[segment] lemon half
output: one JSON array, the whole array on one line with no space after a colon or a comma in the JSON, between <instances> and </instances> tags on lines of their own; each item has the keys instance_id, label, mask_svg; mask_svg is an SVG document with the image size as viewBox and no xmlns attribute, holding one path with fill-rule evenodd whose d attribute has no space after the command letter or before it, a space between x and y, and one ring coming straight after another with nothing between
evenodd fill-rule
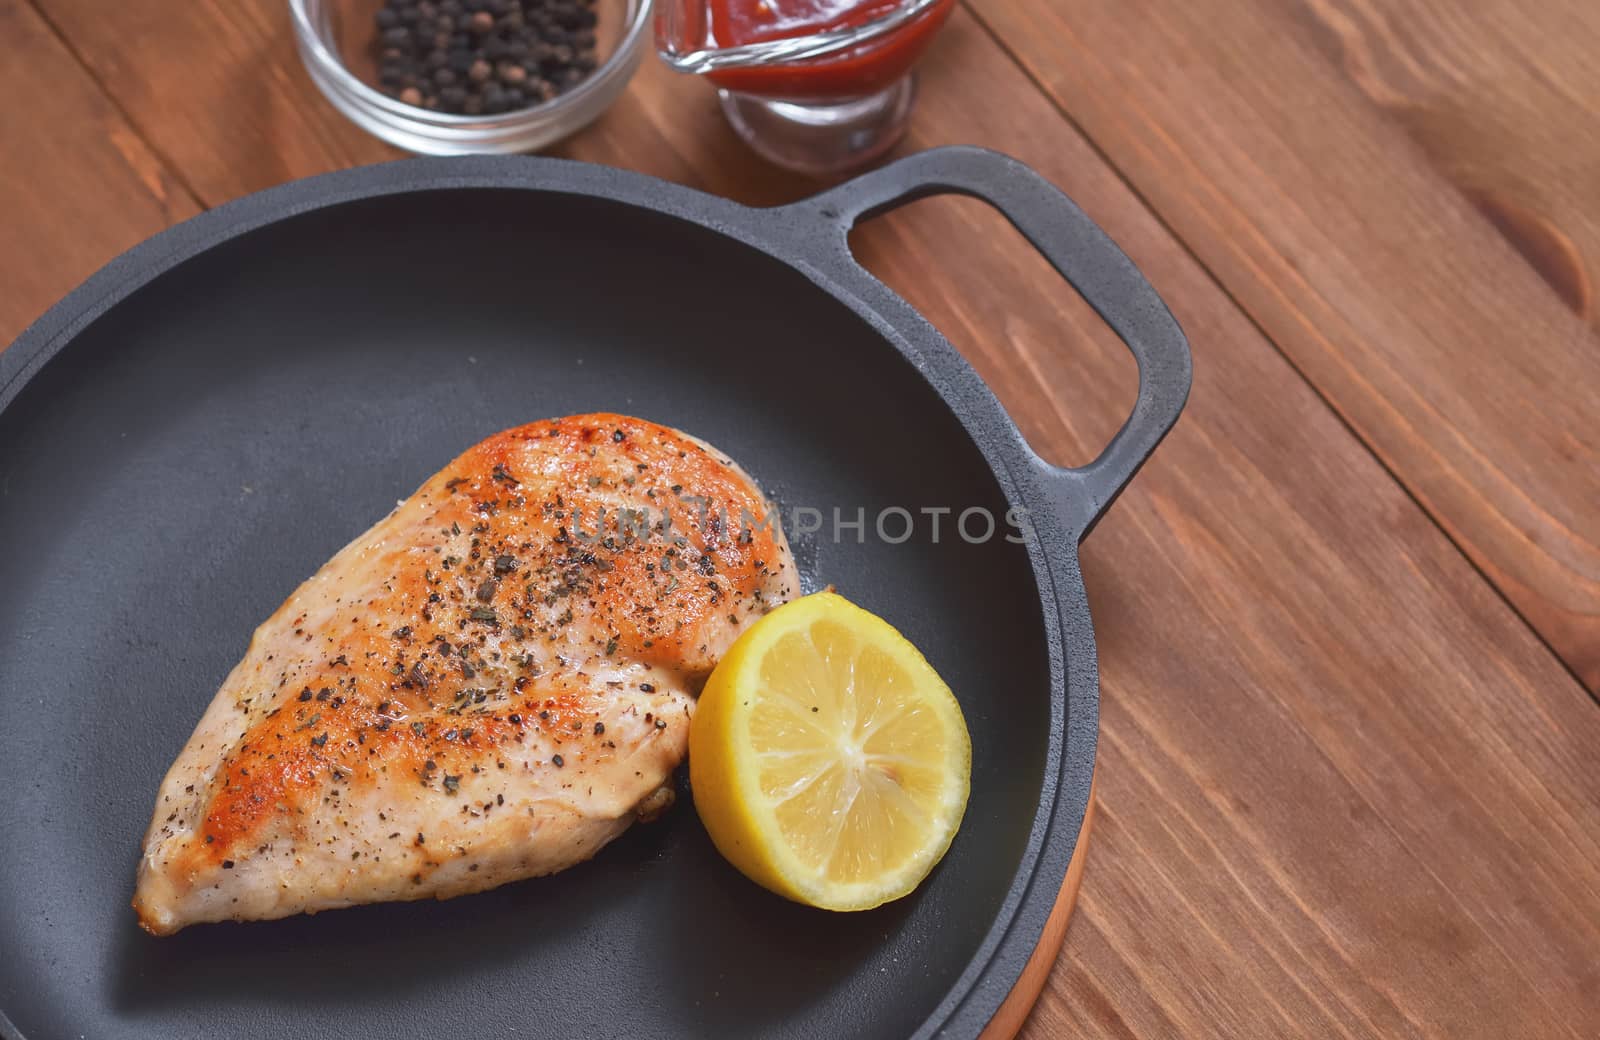
<instances>
[{"instance_id":1,"label":"lemon half","mask_svg":"<svg viewBox=\"0 0 1600 1040\"><path fill-rule=\"evenodd\" d=\"M957 700L922 654L887 622L830 591L784 604L746 631L720 662L700 696L690 732L690 775L695 806L717 848L742 874L791 900L831 910L865 910L906 895L924 879L947 850L962 819L970 787L971 744Z\"/></svg>"}]
</instances>

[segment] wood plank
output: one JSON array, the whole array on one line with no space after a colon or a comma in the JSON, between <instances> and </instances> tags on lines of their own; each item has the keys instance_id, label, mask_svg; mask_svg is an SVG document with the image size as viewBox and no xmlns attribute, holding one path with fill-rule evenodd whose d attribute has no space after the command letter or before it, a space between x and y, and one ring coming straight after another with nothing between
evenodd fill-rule
<instances>
[{"instance_id":1,"label":"wood plank","mask_svg":"<svg viewBox=\"0 0 1600 1040\"><path fill-rule=\"evenodd\" d=\"M157 150L181 171L207 208L244 194L316 172L401 157L404 153L350 127L322 96L299 64L286 3L166 3L149 0L117 4L34 0L41 11L65 35L101 82L114 85L119 103L132 114Z\"/></svg>"},{"instance_id":2,"label":"wood plank","mask_svg":"<svg viewBox=\"0 0 1600 1040\"><path fill-rule=\"evenodd\" d=\"M1062 185L1131 252L1170 302L1197 346L1197 384L1186 419L1087 545L1084 562L1100 633L1104 692L1099 811L1078 913L1059 965L1024 1035L1149 1036L1590 1036L1600 1021L1600 775L1600 711L1203 270L967 15L958 12L932 56L909 149L960 139L1011 151ZM1084 458L1125 411L1129 368L1120 347L999 218L978 202L938 199L869 223L854 238L863 259L925 311L974 360L1039 448L1054 458ZM798 195L806 183L767 174L720 125L707 91L651 65L602 124L568 147L571 155L624 164L757 202ZM186 169L208 203L254 185L272 138L206 136L229 112L163 106L159 91L132 110L151 140L200 152ZM75 27L98 18L161 34L160 22L221 17L271 27L282 10L270 0L211 6L48 0L54 16ZM326 106L273 103L273 134L329 140L327 156L369 147ZM295 62L274 28L257 31L251 61ZM104 30L111 48L123 33L95 28L76 40L97 68L113 59L83 41ZM284 146L292 173L318 172L315 154ZM123 69L131 79L160 80L162 59ZM255 79L275 83L299 74L288 64Z\"/></svg>"},{"instance_id":3,"label":"wood plank","mask_svg":"<svg viewBox=\"0 0 1600 1040\"><path fill-rule=\"evenodd\" d=\"M1594 301L1600 254L1600 7L1589 0L1486 0L1465 6L1450 0L1223 0L1176 4L1158 0L971 0L975 9L1075 121L1588 685L1600 694L1600 317Z\"/></svg>"},{"instance_id":4,"label":"wood plank","mask_svg":"<svg viewBox=\"0 0 1600 1040\"><path fill-rule=\"evenodd\" d=\"M196 212L195 205L37 14L23 0L0 0L0 38L5 39L6 57L0 64L0 133L0 192L5 199L0 259L0 350L60 297L109 259L170 223Z\"/></svg>"},{"instance_id":5,"label":"wood plank","mask_svg":"<svg viewBox=\"0 0 1600 1040\"><path fill-rule=\"evenodd\" d=\"M929 77L913 148L956 135L1012 151L1063 186L1132 254L1173 307L1196 346L1196 387L1185 419L1085 548L1084 563L1100 636L1103 673L1102 795L1079 912L1105 940L1080 950L1073 934L1028 1035L1249 1036L1587 1036L1600 1026L1595 949L1600 941L1600 815L1593 704L1261 336L1082 139L1048 117L957 23L940 52L950 81ZM1102 332L1075 306L1060 310L1052 273L1025 262L1026 246L979 202L932 200L885 219L862 255L968 353L1034 442L1058 454L1083 453L1085 417L1121 414L1096 392L1120 378ZM1022 392L1049 380L1053 408L1033 408ZM1005 106L967 87L987 81Z\"/></svg>"}]
</instances>

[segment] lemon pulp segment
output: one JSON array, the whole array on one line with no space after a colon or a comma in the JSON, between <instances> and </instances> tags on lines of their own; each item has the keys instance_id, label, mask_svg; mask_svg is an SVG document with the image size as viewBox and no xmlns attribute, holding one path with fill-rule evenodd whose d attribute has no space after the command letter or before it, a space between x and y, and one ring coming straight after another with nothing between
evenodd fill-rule
<instances>
[{"instance_id":1,"label":"lemon pulp segment","mask_svg":"<svg viewBox=\"0 0 1600 1040\"><path fill-rule=\"evenodd\" d=\"M698 810L719 850L750 878L791 899L836 910L867 909L914 890L947 850L964 811L969 788L970 742L958 704L951 692L919 652L888 623L833 593L819 593L787 604L761 620L741 637L716 669L701 697L691 731L691 781Z\"/></svg>"}]
</instances>

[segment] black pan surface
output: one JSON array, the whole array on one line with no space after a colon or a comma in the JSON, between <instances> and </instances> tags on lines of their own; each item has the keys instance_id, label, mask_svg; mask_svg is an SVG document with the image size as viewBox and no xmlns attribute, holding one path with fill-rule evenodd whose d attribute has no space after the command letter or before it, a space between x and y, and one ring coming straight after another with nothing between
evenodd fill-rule
<instances>
[{"instance_id":1,"label":"black pan surface","mask_svg":"<svg viewBox=\"0 0 1600 1040\"><path fill-rule=\"evenodd\" d=\"M1042 497L1032 471L1018 478L992 456L1019 450L1015 436L988 452L918 359L890 347L883 323L818 286L816 273L714 228L738 207L709 200L705 220L575 191L530 190L555 163L483 159L379 176L371 192L351 173L333 205L308 190L213 219L212 240L160 241L104 273L23 339L0 381L0 951L0 1009L20 1036L158 1037L217 1036L884 1037L978 1029L1014 981L1070 854L1093 760L1093 699L1082 701L1074 737L1061 691L1072 661L1093 668L1053 607L1082 599L1074 560L1049 562L1052 538L1067 549L1115 489L1075 512L1068 492ZM834 916L788 904L740 878L715 852L686 798L659 824L636 827L587 866L445 903L380 905L274 922L199 926L162 940L142 934L128 905L138 849L158 782L256 625L322 562L469 444L536 417L612 409L686 429L731 453L785 506L856 509L984 506L1000 516L1033 494L1056 514L1030 545L960 540L799 537L795 552L811 585L829 583L903 629L959 694L975 746L971 806L949 855L913 897L869 913Z\"/></svg>"}]
</instances>

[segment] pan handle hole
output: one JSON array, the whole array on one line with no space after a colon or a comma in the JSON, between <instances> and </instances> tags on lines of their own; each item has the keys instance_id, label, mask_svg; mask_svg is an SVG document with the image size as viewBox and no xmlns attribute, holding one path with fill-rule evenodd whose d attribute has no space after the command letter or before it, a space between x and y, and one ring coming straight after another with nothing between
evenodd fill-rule
<instances>
[{"instance_id":1,"label":"pan handle hole","mask_svg":"<svg viewBox=\"0 0 1600 1040\"><path fill-rule=\"evenodd\" d=\"M979 199L943 194L913 202L857 224L849 238L856 260L918 309L959 350L988 383L1039 456L1056 465L1081 466L1096 458L1131 412L1137 390L1137 365L1120 339L1000 212Z\"/></svg>"}]
</instances>

